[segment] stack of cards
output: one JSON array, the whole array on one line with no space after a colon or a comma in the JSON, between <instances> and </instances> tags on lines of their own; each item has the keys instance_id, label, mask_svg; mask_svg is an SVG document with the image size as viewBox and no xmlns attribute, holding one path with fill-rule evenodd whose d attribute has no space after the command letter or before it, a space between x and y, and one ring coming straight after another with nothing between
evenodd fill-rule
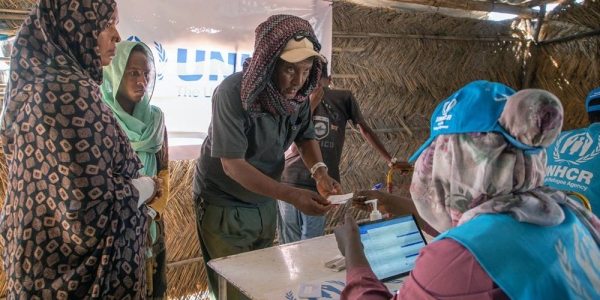
<instances>
[{"instance_id":1,"label":"stack of cards","mask_svg":"<svg viewBox=\"0 0 600 300\"><path fill-rule=\"evenodd\" d=\"M345 265L345 257L341 255L338 255L329 261L324 263L324 266L327 268L337 272L344 270L346 266Z\"/></svg>"}]
</instances>

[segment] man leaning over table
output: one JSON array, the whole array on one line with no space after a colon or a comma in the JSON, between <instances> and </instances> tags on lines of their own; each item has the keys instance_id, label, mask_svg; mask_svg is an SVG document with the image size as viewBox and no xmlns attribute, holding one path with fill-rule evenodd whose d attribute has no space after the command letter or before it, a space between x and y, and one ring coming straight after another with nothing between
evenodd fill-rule
<instances>
[{"instance_id":1,"label":"man leaning over table","mask_svg":"<svg viewBox=\"0 0 600 300\"><path fill-rule=\"evenodd\" d=\"M209 260L272 246L275 235L277 212L275 199L286 201L308 215L324 215L332 206L325 198L331 194L339 194L341 190L340 184L328 175L326 166L323 162L310 117L310 107L309 94L316 88L321 72L321 65L325 60L318 52L321 47L309 22L291 15L273 15L257 27L254 52L251 60L245 62L243 71L229 76L217 87L212 98L212 118L208 135L202 146L201 153L197 161L193 189L197 220L197 228L209 281L210 295L213 300L218 293L217 274L206 265ZM284 152L292 143L296 143L304 161L318 184L318 193L285 185L279 182L284 166ZM236 289L228 288L228 299L244 298Z\"/></svg>"}]
</instances>

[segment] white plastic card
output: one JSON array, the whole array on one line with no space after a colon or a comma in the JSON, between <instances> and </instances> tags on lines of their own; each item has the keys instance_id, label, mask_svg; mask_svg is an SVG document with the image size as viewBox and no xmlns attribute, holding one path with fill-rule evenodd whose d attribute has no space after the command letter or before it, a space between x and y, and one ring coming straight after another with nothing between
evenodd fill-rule
<instances>
[{"instance_id":1,"label":"white plastic card","mask_svg":"<svg viewBox=\"0 0 600 300\"><path fill-rule=\"evenodd\" d=\"M298 297L301 298L320 298L322 294L321 292L321 288L322 288L321 284L308 283L306 284L301 284L299 290Z\"/></svg>"}]
</instances>

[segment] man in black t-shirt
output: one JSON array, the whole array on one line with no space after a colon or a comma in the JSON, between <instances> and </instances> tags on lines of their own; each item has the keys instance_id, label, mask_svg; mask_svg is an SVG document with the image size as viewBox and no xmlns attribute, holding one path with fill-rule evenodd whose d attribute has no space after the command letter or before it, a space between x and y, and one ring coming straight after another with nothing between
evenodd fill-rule
<instances>
[{"instance_id":1,"label":"man in black t-shirt","mask_svg":"<svg viewBox=\"0 0 600 300\"><path fill-rule=\"evenodd\" d=\"M346 124L349 120L359 129L362 136L380 153L381 157L387 161L389 166L400 166L401 163L392 158L371 128L366 124L359 107L351 91L345 90L338 90L329 88L330 78L327 73L327 64L323 64L319 87L310 95L310 101L315 132L321 151L324 162L327 166L329 175L340 183L340 173L339 166L345 139ZM326 216L310 216L300 211L285 201L278 201L278 217L279 243L284 244L323 235ZM297 147L294 143L286 153L285 167L282 177L282 182L291 186L316 191L316 182L303 162Z\"/></svg>"}]
</instances>

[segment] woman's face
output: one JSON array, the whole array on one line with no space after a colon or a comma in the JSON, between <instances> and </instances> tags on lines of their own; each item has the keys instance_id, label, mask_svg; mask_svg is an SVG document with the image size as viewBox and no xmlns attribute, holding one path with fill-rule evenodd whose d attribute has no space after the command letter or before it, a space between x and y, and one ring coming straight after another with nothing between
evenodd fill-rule
<instances>
[{"instance_id":1,"label":"woman's face","mask_svg":"<svg viewBox=\"0 0 600 300\"><path fill-rule=\"evenodd\" d=\"M129 101L135 103L140 103L146 93L149 81L150 81L152 71L150 62L146 54L141 51L132 51L128 59L120 85L117 94L117 98Z\"/></svg>"},{"instance_id":2,"label":"woman's face","mask_svg":"<svg viewBox=\"0 0 600 300\"><path fill-rule=\"evenodd\" d=\"M103 66L107 66L111 63L112 59L115 55L116 51L116 43L120 42L121 40L119 33L116 28L119 21L118 8L115 9L113 13L105 28L102 30L98 36L98 46Z\"/></svg>"}]
</instances>

